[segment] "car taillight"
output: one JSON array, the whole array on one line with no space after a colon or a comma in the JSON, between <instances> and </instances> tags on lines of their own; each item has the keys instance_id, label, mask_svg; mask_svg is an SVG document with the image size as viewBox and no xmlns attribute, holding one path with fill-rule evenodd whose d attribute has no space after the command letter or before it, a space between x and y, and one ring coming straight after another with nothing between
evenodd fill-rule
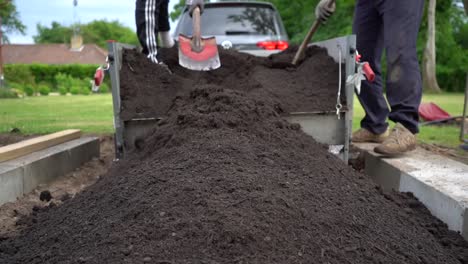
<instances>
[{"instance_id":1,"label":"car taillight","mask_svg":"<svg viewBox=\"0 0 468 264\"><path fill-rule=\"evenodd\" d=\"M289 43L286 41L262 41L257 43L257 46L266 50L284 50L288 48L289 47Z\"/></svg>"},{"instance_id":2,"label":"car taillight","mask_svg":"<svg viewBox=\"0 0 468 264\"><path fill-rule=\"evenodd\" d=\"M289 47L289 43L286 41L278 41L277 44L277 49L281 50L285 50Z\"/></svg>"}]
</instances>

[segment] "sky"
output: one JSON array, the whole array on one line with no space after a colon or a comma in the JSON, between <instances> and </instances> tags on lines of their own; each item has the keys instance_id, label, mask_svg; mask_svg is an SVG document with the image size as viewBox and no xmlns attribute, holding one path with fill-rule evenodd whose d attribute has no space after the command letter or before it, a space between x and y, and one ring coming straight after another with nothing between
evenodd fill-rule
<instances>
[{"instance_id":1,"label":"sky","mask_svg":"<svg viewBox=\"0 0 468 264\"><path fill-rule=\"evenodd\" d=\"M37 23L47 26L50 26L53 20L65 25L71 25L74 21L73 0L14 0L21 20L27 27L26 35L14 34L9 35L10 42L17 44L29 44L34 43L32 37L37 34L36 27ZM87 23L93 20L105 19L110 20L118 20L125 25L135 30L134 12L135 4L135 0L78 0L77 14L77 18L80 23ZM174 5L179 1L171 0L169 9L172 10ZM171 28L175 29L175 24L171 21Z\"/></svg>"}]
</instances>

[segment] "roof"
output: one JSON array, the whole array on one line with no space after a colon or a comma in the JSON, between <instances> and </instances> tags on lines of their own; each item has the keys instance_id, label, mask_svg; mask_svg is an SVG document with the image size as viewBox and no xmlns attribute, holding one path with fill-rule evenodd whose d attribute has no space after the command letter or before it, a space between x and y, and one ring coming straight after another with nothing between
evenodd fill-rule
<instances>
[{"instance_id":1,"label":"roof","mask_svg":"<svg viewBox=\"0 0 468 264\"><path fill-rule=\"evenodd\" d=\"M70 50L70 46L67 44L10 44L2 46L2 53L5 64L30 64L34 63L49 64L103 64L107 56L107 52L94 44L86 44L78 51L74 51Z\"/></svg>"}]
</instances>

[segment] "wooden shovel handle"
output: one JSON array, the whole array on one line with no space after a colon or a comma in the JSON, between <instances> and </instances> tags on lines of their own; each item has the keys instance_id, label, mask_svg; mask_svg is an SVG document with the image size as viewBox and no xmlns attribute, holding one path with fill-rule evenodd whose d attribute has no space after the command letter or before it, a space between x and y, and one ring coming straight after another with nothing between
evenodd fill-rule
<instances>
[{"instance_id":1,"label":"wooden shovel handle","mask_svg":"<svg viewBox=\"0 0 468 264\"><path fill-rule=\"evenodd\" d=\"M196 52L200 52L203 48L202 49L201 36L201 12L199 7L197 6L194 10L192 14L193 24L192 46L192 49Z\"/></svg>"},{"instance_id":2,"label":"wooden shovel handle","mask_svg":"<svg viewBox=\"0 0 468 264\"><path fill-rule=\"evenodd\" d=\"M293 65L297 65L297 64L302 58L304 54L304 52L312 37L320 26L320 22L317 18L307 34L299 48L296 53L292 63Z\"/></svg>"},{"instance_id":3,"label":"wooden shovel handle","mask_svg":"<svg viewBox=\"0 0 468 264\"><path fill-rule=\"evenodd\" d=\"M302 59L305 50L311 39L319 27L321 23L319 19L317 18L310 29L296 53L292 63L293 65L297 65L297 64L301 58ZM329 2L328 7L331 8L335 2L335 0L333 0Z\"/></svg>"}]
</instances>

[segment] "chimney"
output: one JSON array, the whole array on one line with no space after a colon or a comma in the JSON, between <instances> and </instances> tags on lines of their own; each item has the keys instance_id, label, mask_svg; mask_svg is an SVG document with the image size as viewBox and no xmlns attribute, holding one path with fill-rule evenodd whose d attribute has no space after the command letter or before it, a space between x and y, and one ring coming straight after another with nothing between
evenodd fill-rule
<instances>
[{"instance_id":1,"label":"chimney","mask_svg":"<svg viewBox=\"0 0 468 264\"><path fill-rule=\"evenodd\" d=\"M83 47L83 40L82 36L78 34L74 34L71 38L71 43L70 50L73 51L78 52L82 51Z\"/></svg>"}]
</instances>

